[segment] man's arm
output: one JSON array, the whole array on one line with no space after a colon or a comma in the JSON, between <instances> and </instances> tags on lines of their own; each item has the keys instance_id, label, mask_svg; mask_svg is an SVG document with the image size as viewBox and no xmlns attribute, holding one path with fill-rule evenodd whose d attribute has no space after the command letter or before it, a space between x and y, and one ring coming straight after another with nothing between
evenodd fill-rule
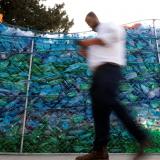
<instances>
[{"instance_id":1,"label":"man's arm","mask_svg":"<svg viewBox=\"0 0 160 160\"><path fill-rule=\"evenodd\" d=\"M106 45L105 42L102 42L104 41L98 38L94 38L94 39L83 40L78 42L78 45L85 47L87 47L93 45L102 45L102 46Z\"/></svg>"},{"instance_id":2,"label":"man's arm","mask_svg":"<svg viewBox=\"0 0 160 160\"><path fill-rule=\"evenodd\" d=\"M77 44L81 46L82 47L79 52L80 54L81 55L86 58L87 58L88 55L87 48L88 47L92 45L103 45L101 46L106 45L103 41L103 40L96 38L93 39L83 40L77 42Z\"/></svg>"}]
</instances>

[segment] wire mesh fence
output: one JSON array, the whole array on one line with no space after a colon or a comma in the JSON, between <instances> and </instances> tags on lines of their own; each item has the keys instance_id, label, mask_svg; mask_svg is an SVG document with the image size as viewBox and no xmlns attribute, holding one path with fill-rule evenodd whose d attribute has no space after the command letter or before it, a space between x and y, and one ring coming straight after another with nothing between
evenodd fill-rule
<instances>
[{"instance_id":1,"label":"wire mesh fence","mask_svg":"<svg viewBox=\"0 0 160 160\"><path fill-rule=\"evenodd\" d=\"M0 100L1 114L0 116L1 120L0 124L1 142L1 152L6 152L4 151L13 152L19 152L20 143L21 135L21 131L22 121L24 110L26 95L26 87L28 74L29 60L29 54L30 56L29 49L30 49L29 42L32 39L16 37L18 38L13 37L1 36L1 47L0 74ZM25 41L27 41L28 45L28 50L26 50L26 46L24 42Z\"/></svg>"},{"instance_id":2,"label":"wire mesh fence","mask_svg":"<svg viewBox=\"0 0 160 160\"><path fill-rule=\"evenodd\" d=\"M5 31L1 32L0 39L0 105L1 109L0 118L0 152L54 153L57 152L63 153L70 152L87 152L91 147L94 134L91 107L91 103L88 91L90 87L92 73L88 68L84 58L78 55L78 48L75 42L78 39L82 39L95 35L87 33L87 37L84 32L83 34L55 34L47 38L41 35L29 37L23 36L17 36L13 27L14 34L10 35L4 35ZM128 110L131 111L136 121L148 129L155 143L153 147L148 149L148 152L159 152L160 132L160 122L159 118L160 114L160 77L159 79L160 67L158 58L159 36L159 28L156 29L156 35L152 26L143 27L127 30L127 53L128 65L123 70L124 78L120 86L121 93L119 98L126 104ZM109 146L109 152L135 152L137 149L137 145L132 137L126 132L121 124L117 121L115 116L112 115L111 134Z\"/></svg>"}]
</instances>

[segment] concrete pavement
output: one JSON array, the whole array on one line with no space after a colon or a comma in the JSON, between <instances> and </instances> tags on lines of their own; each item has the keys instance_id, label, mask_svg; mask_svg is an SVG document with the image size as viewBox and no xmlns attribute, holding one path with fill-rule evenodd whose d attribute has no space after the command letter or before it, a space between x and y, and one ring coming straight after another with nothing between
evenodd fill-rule
<instances>
[{"instance_id":1,"label":"concrete pavement","mask_svg":"<svg viewBox=\"0 0 160 160\"><path fill-rule=\"evenodd\" d=\"M23 155L0 155L0 160L74 160L76 156L81 155L79 154L45 154L47 155L43 154L35 154L29 155L31 154L25 154L27 155L21 154ZM117 154L111 153L110 156L110 160L132 160L133 154ZM151 154L153 155L149 155L143 160L160 160L160 154Z\"/></svg>"}]
</instances>

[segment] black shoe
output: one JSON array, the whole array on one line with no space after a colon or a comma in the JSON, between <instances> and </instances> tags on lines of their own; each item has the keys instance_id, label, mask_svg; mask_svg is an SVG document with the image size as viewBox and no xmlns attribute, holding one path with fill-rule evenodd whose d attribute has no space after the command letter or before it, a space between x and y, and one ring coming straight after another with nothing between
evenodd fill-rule
<instances>
[{"instance_id":1,"label":"black shoe","mask_svg":"<svg viewBox=\"0 0 160 160\"><path fill-rule=\"evenodd\" d=\"M76 159L74 160L109 160L109 156L108 153L106 153L104 146L101 150L97 151L91 151L90 153L80 156L76 157Z\"/></svg>"}]
</instances>

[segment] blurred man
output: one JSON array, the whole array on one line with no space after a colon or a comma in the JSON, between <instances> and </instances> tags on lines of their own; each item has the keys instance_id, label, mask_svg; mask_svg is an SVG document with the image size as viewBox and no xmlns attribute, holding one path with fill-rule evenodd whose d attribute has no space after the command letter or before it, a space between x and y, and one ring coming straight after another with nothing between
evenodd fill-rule
<instances>
[{"instance_id":1,"label":"blurred man","mask_svg":"<svg viewBox=\"0 0 160 160\"><path fill-rule=\"evenodd\" d=\"M87 14L85 21L89 25L93 30L93 31L97 32L97 37L93 39L90 39L77 42L82 48L80 53L87 58L88 64L90 68L93 72L93 79L91 89L92 108L94 121L95 131L95 136L93 148L92 152L88 154L81 156L77 157L76 160L99 160L97 159L109 160L108 154L105 150L108 143L109 138L110 120L109 120L111 112L114 111L117 116L123 123L128 130L135 138L140 144L141 148L140 152L134 157L134 160L137 160L144 155L142 150L148 145L147 137L144 133L132 119L128 114L124 107L117 100L117 96L119 85L120 79L122 78L121 73L121 68L126 65L125 48L125 30L121 27L111 23L100 23L95 13L91 12Z\"/></svg>"}]
</instances>

